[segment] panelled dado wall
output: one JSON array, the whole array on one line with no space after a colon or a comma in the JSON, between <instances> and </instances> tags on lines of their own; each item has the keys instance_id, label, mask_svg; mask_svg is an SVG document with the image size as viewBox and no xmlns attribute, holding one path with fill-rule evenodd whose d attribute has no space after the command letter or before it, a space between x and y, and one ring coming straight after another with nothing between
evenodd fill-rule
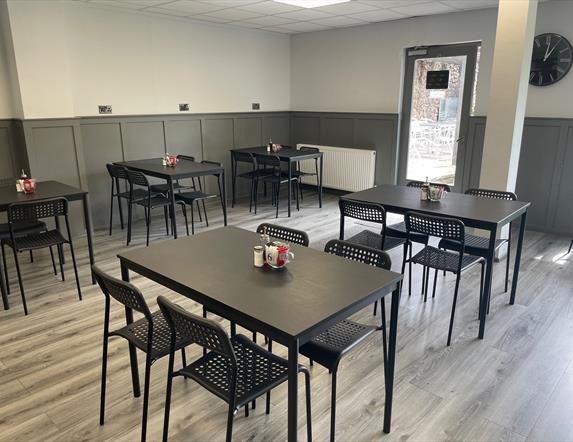
<instances>
[{"instance_id":1,"label":"panelled dado wall","mask_svg":"<svg viewBox=\"0 0 573 442\"><path fill-rule=\"evenodd\" d=\"M227 185L230 190L230 148L264 145L268 140L287 145L301 142L352 147L374 148L378 151L377 183L392 182L393 178L398 115L379 114L324 113L304 112L261 112L255 113L202 114L80 118L13 121L4 121L0 127L0 155L4 158L4 151L13 156L15 152L25 153L25 157L2 166L0 178L15 176L22 167L30 169L33 177L39 180L55 179L74 186L79 186L89 191L94 227L100 228L108 225L109 214L110 182L105 165L109 162L159 157L166 152L193 155L198 161L202 159L223 162L227 171ZM247 194L247 183L238 179L239 193ZM18 144L14 141L20 133L26 142ZM4 138L2 130L6 126ZM116 222L120 218L114 215Z\"/></svg>"},{"instance_id":2,"label":"panelled dado wall","mask_svg":"<svg viewBox=\"0 0 573 442\"><path fill-rule=\"evenodd\" d=\"M227 184L230 188L230 148L265 144L269 139L282 144L308 143L360 148L373 148L377 151L376 184L393 183L396 179L398 114L301 112L166 115L133 117L98 117L19 121L6 119L0 122L0 179L16 176L20 168L29 168L36 179L54 179L87 189L90 194L94 226L100 229L108 224L110 183L104 166L109 162L162 156L165 152L190 154L197 158L223 162L228 172ZM529 228L565 234L573 234L573 174L567 172L573 170L573 119L526 118L516 192L521 199L533 202L528 219ZM471 117L468 135L466 173L468 187L478 186L486 117ZM239 189L243 194L247 191L244 182Z\"/></svg>"}]
</instances>

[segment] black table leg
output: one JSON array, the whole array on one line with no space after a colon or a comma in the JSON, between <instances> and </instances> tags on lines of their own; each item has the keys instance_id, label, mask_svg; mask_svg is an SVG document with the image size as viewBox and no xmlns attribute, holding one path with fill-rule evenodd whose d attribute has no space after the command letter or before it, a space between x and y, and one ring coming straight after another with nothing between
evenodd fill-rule
<instances>
[{"instance_id":1,"label":"black table leg","mask_svg":"<svg viewBox=\"0 0 573 442\"><path fill-rule=\"evenodd\" d=\"M319 208L322 208L322 203L323 183L323 159L324 155L320 155L320 166L319 185Z\"/></svg>"},{"instance_id":2,"label":"black table leg","mask_svg":"<svg viewBox=\"0 0 573 442\"><path fill-rule=\"evenodd\" d=\"M129 342L129 351L132 380L133 391L134 397L139 397L141 393L140 392L139 374L137 361L136 346ZM129 282L129 270L121 262L121 275L123 281ZM133 312L131 308L125 307L126 323L129 324L133 323Z\"/></svg>"},{"instance_id":3,"label":"black table leg","mask_svg":"<svg viewBox=\"0 0 573 442\"><path fill-rule=\"evenodd\" d=\"M4 272L1 260L0 261L0 291L2 298L4 310L8 310L9 308L9 304L7 296L7 288L4 279Z\"/></svg>"},{"instance_id":4,"label":"black table leg","mask_svg":"<svg viewBox=\"0 0 573 442\"><path fill-rule=\"evenodd\" d=\"M298 360L299 344L298 339L294 339L288 346L288 442L297 442L297 417L298 395Z\"/></svg>"},{"instance_id":5,"label":"black table leg","mask_svg":"<svg viewBox=\"0 0 573 442\"><path fill-rule=\"evenodd\" d=\"M288 210L288 217L292 216L291 215L291 196L292 188L291 190L292 182L291 183L292 175L292 163L289 159L288 164L288 190L287 194ZM280 182L278 185L280 186ZM278 206L278 202L277 200L277 204Z\"/></svg>"},{"instance_id":6,"label":"black table leg","mask_svg":"<svg viewBox=\"0 0 573 442\"><path fill-rule=\"evenodd\" d=\"M175 239L177 239L177 229L176 216L175 203L174 186L173 179L169 177L168 181L169 189L169 195L171 202L170 206L172 219L171 218L172 224L172 230L174 238Z\"/></svg>"},{"instance_id":7,"label":"black table leg","mask_svg":"<svg viewBox=\"0 0 573 442\"><path fill-rule=\"evenodd\" d=\"M96 284L95 277L91 271L91 266L93 266L95 262L94 257L92 235L92 230L91 215L89 207L89 196L87 193L83 195L82 201L84 216L84 222L87 236L88 246L90 265L90 271L92 279L92 284Z\"/></svg>"},{"instance_id":8,"label":"black table leg","mask_svg":"<svg viewBox=\"0 0 573 442\"><path fill-rule=\"evenodd\" d=\"M222 183L221 192L221 199L223 211L224 221L224 226L227 226L227 210L226 189L226 183L225 172L226 171L222 170L220 175ZM234 187L233 190L234 192Z\"/></svg>"},{"instance_id":9,"label":"black table leg","mask_svg":"<svg viewBox=\"0 0 573 442\"><path fill-rule=\"evenodd\" d=\"M514 267L510 299L510 305L513 305L515 302L516 291L517 287L520 264L521 255L523 243L526 222L526 218L527 212L524 212L521 218L519 235Z\"/></svg>"},{"instance_id":10,"label":"black table leg","mask_svg":"<svg viewBox=\"0 0 573 442\"><path fill-rule=\"evenodd\" d=\"M397 335L398 317L401 289L400 285L392 292L390 322L387 365L385 368L385 405L383 429L384 433L390 433L393 395L393 388L395 365L395 359Z\"/></svg>"},{"instance_id":11,"label":"black table leg","mask_svg":"<svg viewBox=\"0 0 573 442\"><path fill-rule=\"evenodd\" d=\"M488 251L488 255L486 259L486 267L484 289L480 300L479 319L480 321L478 338L483 339L485 334L485 324L487 313L487 306L488 306L491 293L492 284L493 264L495 249L495 244L497 233L497 228L493 228L490 232Z\"/></svg>"},{"instance_id":12,"label":"black table leg","mask_svg":"<svg viewBox=\"0 0 573 442\"><path fill-rule=\"evenodd\" d=\"M231 158L232 186L232 207L234 207L236 200L236 163L234 160L233 152L231 152Z\"/></svg>"}]
</instances>

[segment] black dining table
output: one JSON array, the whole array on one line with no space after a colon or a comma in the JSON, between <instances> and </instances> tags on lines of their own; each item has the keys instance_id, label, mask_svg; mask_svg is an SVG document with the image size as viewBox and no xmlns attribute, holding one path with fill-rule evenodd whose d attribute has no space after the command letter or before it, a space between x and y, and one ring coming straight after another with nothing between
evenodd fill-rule
<instances>
[{"instance_id":1,"label":"black dining table","mask_svg":"<svg viewBox=\"0 0 573 442\"><path fill-rule=\"evenodd\" d=\"M32 193L17 192L15 184L0 186L0 212L5 212L11 204L21 202L39 201L49 199L63 197L70 201L82 201L84 223L87 237L90 266L94 264L94 257L92 237L92 229L91 216L89 204L89 195L87 191L56 181L40 181L36 183L36 191ZM4 280L0 285L2 290L2 296L5 296ZM92 274L92 284L95 284L95 280Z\"/></svg>"},{"instance_id":2,"label":"black dining table","mask_svg":"<svg viewBox=\"0 0 573 442\"><path fill-rule=\"evenodd\" d=\"M405 186L387 185L382 185L366 190L345 195L342 198L382 205L387 212L402 214L412 211L437 216L451 217L461 220L465 226L489 231L488 253L485 278L484 293L480 301L479 318L480 322L478 335L481 340L484 336L487 308L491 294L493 266L495 250L495 240L502 227L519 218L520 222L519 234L510 297L510 304L514 305L515 301L526 221L527 211L531 204L527 202L492 199L457 193L448 193L446 197L438 202L424 201L420 199L420 189Z\"/></svg>"},{"instance_id":3,"label":"black dining table","mask_svg":"<svg viewBox=\"0 0 573 442\"><path fill-rule=\"evenodd\" d=\"M161 179L166 181L169 187L169 197L171 201L170 207L171 215L172 229L175 240L178 237L175 213L175 200L174 183L180 179L200 177L213 175L217 177L221 191L221 201L225 227L227 224L227 213L225 172L224 167L218 165L214 163L206 163L184 160L179 162L173 167L163 165L161 157L160 158L147 159L118 162L114 164L144 173L146 175Z\"/></svg>"},{"instance_id":4,"label":"black dining table","mask_svg":"<svg viewBox=\"0 0 573 442\"><path fill-rule=\"evenodd\" d=\"M144 276L176 292L201 304L208 310L251 330L258 331L288 348L288 441L297 440L298 357L300 347L333 325L391 293L391 310L389 326L387 364L384 371L386 391L383 430L387 434L390 430L398 316L402 275L294 244L290 245L296 259L283 269L259 268L253 267L253 246L261 243L259 234L234 227L225 227L140 249L123 252L118 255L123 280L128 281L130 271ZM139 379L136 371L133 379Z\"/></svg>"},{"instance_id":5,"label":"black dining table","mask_svg":"<svg viewBox=\"0 0 573 442\"><path fill-rule=\"evenodd\" d=\"M319 184L318 188L319 208L322 208L323 166L323 152L303 151L299 150L290 146L282 146L282 149L276 152L271 152L267 151L267 146L258 146L256 147L251 147L231 149L231 158L233 199L232 203L235 204L235 178L237 169L237 165L232 154L234 151L254 154L262 157L270 155L278 156L281 162L287 163L288 189L288 216L291 216L292 181L293 165L298 162L311 159L319 159Z\"/></svg>"}]
</instances>

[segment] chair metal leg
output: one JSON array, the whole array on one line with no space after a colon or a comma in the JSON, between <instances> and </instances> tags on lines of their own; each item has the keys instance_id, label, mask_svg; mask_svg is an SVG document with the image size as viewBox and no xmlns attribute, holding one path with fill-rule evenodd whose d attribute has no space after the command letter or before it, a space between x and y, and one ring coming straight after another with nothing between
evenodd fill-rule
<instances>
[{"instance_id":1,"label":"chair metal leg","mask_svg":"<svg viewBox=\"0 0 573 442\"><path fill-rule=\"evenodd\" d=\"M1 243L1 251L4 270L4 277L6 288L6 293L10 295L10 288L9 277L7 267L6 257L4 243Z\"/></svg>"},{"instance_id":2,"label":"chair metal leg","mask_svg":"<svg viewBox=\"0 0 573 442\"><path fill-rule=\"evenodd\" d=\"M75 254L72 241L70 237L69 241L69 245L72 259L73 266L78 292L79 300L82 300L82 297L80 283L79 278L76 261ZM62 247L62 257L63 255L63 245Z\"/></svg>"},{"instance_id":3,"label":"chair metal leg","mask_svg":"<svg viewBox=\"0 0 573 442\"><path fill-rule=\"evenodd\" d=\"M428 289L429 283L429 277L430 269L429 267L425 267L425 276L424 295L424 302L428 301L427 300Z\"/></svg>"},{"instance_id":4,"label":"chair metal leg","mask_svg":"<svg viewBox=\"0 0 573 442\"><path fill-rule=\"evenodd\" d=\"M191 208L190 212L191 216L191 234L194 235L194 211L192 205Z\"/></svg>"},{"instance_id":5,"label":"chair metal leg","mask_svg":"<svg viewBox=\"0 0 573 442\"><path fill-rule=\"evenodd\" d=\"M107 331L109 318L109 312L106 308L106 314L104 335L103 342L102 370L101 386L100 397L100 425L104 425L105 415L105 402L106 384L107 364L108 342L108 335Z\"/></svg>"},{"instance_id":6,"label":"chair metal leg","mask_svg":"<svg viewBox=\"0 0 573 442\"><path fill-rule=\"evenodd\" d=\"M571 251L573 247L573 239L572 239L569 246L567 254L568 252L568 254L571 253Z\"/></svg>"},{"instance_id":7,"label":"chair metal leg","mask_svg":"<svg viewBox=\"0 0 573 442\"><path fill-rule=\"evenodd\" d=\"M182 366L183 368L186 367L186 356L185 349L183 348L181 348L181 354Z\"/></svg>"},{"instance_id":8,"label":"chair metal leg","mask_svg":"<svg viewBox=\"0 0 573 442\"><path fill-rule=\"evenodd\" d=\"M169 219L167 206L164 206L164 215L166 231L166 235L169 236Z\"/></svg>"},{"instance_id":9,"label":"chair metal leg","mask_svg":"<svg viewBox=\"0 0 573 442\"><path fill-rule=\"evenodd\" d=\"M151 365L151 356L148 352L146 355L146 366L145 370L144 391L143 409L142 424L142 428L141 441L144 442L146 441L147 424L148 409L149 403L150 377Z\"/></svg>"},{"instance_id":10,"label":"chair metal leg","mask_svg":"<svg viewBox=\"0 0 573 442\"><path fill-rule=\"evenodd\" d=\"M203 210L204 214L205 221L207 228L209 225L208 218L206 209L205 202L203 199L202 201ZM198 206L198 210L199 214L201 214L200 207L199 208ZM199 203L198 205L199 206ZM201 219L200 220L201 222Z\"/></svg>"},{"instance_id":11,"label":"chair metal leg","mask_svg":"<svg viewBox=\"0 0 573 442\"><path fill-rule=\"evenodd\" d=\"M23 284L21 274L18 257L18 253L16 249L15 248L13 249L14 253L15 265L16 267L18 279L23 305L25 315L29 314L28 313Z\"/></svg>"},{"instance_id":12,"label":"chair metal leg","mask_svg":"<svg viewBox=\"0 0 573 442\"><path fill-rule=\"evenodd\" d=\"M373 316L376 316L377 312L377 307L378 301L375 301L373 311Z\"/></svg>"},{"instance_id":13,"label":"chair metal leg","mask_svg":"<svg viewBox=\"0 0 573 442\"><path fill-rule=\"evenodd\" d=\"M411 296L412 290L412 269L413 267L411 259L412 259L412 247L410 244L409 251L409 267L408 276L409 280L408 287L408 296Z\"/></svg>"},{"instance_id":14,"label":"chair metal leg","mask_svg":"<svg viewBox=\"0 0 573 442\"><path fill-rule=\"evenodd\" d=\"M456 277L456 281L453 301L450 322L449 329L448 333L447 346L450 346L453 327L454 322L455 310L457 299L459 286L461 275L460 273L457 273Z\"/></svg>"},{"instance_id":15,"label":"chair metal leg","mask_svg":"<svg viewBox=\"0 0 573 442\"><path fill-rule=\"evenodd\" d=\"M110 202L110 208L109 227L109 236L113 235L112 234L113 213L114 191L114 179L112 179L111 195ZM119 194L119 189L118 192Z\"/></svg>"},{"instance_id":16,"label":"chair metal leg","mask_svg":"<svg viewBox=\"0 0 573 442\"><path fill-rule=\"evenodd\" d=\"M147 210L146 211L146 246L149 246L150 226L151 222L151 207L148 206Z\"/></svg>"},{"instance_id":17,"label":"chair metal leg","mask_svg":"<svg viewBox=\"0 0 573 442\"><path fill-rule=\"evenodd\" d=\"M276 218L278 218L279 209L280 191L280 183L279 183L277 184L276 185Z\"/></svg>"},{"instance_id":18,"label":"chair metal leg","mask_svg":"<svg viewBox=\"0 0 573 442\"><path fill-rule=\"evenodd\" d=\"M122 205L122 200L120 196L118 195L117 194L117 199L119 212L120 220L120 224L122 231L124 228L124 221Z\"/></svg>"},{"instance_id":19,"label":"chair metal leg","mask_svg":"<svg viewBox=\"0 0 573 442\"><path fill-rule=\"evenodd\" d=\"M509 277L510 262L511 252L511 227L510 230L508 241L507 251L506 262L505 283L505 288L504 293L508 291Z\"/></svg>"},{"instance_id":20,"label":"chair metal leg","mask_svg":"<svg viewBox=\"0 0 573 442\"><path fill-rule=\"evenodd\" d=\"M436 268L434 274L433 290L432 294L432 298L435 298L436 290L436 285L437 281L438 271Z\"/></svg>"},{"instance_id":21,"label":"chair metal leg","mask_svg":"<svg viewBox=\"0 0 573 442\"><path fill-rule=\"evenodd\" d=\"M128 216L127 237L126 244L128 247L131 241L132 220L133 205L131 201L132 200L128 200Z\"/></svg>"},{"instance_id":22,"label":"chair metal leg","mask_svg":"<svg viewBox=\"0 0 573 442\"><path fill-rule=\"evenodd\" d=\"M421 295L424 295L425 291L426 271L426 266L423 266L422 281Z\"/></svg>"},{"instance_id":23,"label":"chair metal leg","mask_svg":"<svg viewBox=\"0 0 573 442\"><path fill-rule=\"evenodd\" d=\"M33 263L34 262L33 251L31 250L29 250L30 262L31 263Z\"/></svg>"},{"instance_id":24,"label":"chair metal leg","mask_svg":"<svg viewBox=\"0 0 573 442\"><path fill-rule=\"evenodd\" d=\"M308 442L312 441L312 422L311 399L310 376L309 370L304 369L303 371L305 378L306 396L306 400L307 434L307 440Z\"/></svg>"},{"instance_id":25,"label":"chair metal leg","mask_svg":"<svg viewBox=\"0 0 573 442\"><path fill-rule=\"evenodd\" d=\"M169 425L170 405L171 399L172 385L173 377L174 359L174 355L170 353L169 359L168 374L166 392L165 408L164 415L163 438L163 442L167 442L168 438Z\"/></svg>"},{"instance_id":26,"label":"chair metal leg","mask_svg":"<svg viewBox=\"0 0 573 442\"><path fill-rule=\"evenodd\" d=\"M270 414L271 396L271 391L269 390L266 394L266 407L265 412L266 414ZM268 345L267 350L270 352L272 352L272 341L270 338L268 341Z\"/></svg>"},{"instance_id":27,"label":"chair metal leg","mask_svg":"<svg viewBox=\"0 0 573 442\"><path fill-rule=\"evenodd\" d=\"M227 422L226 438L226 442L231 442L232 440L233 423L235 408L232 400L229 404Z\"/></svg>"},{"instance_id":28,"label":"chair metal leg","mask_svg":"<svg viewBox=\"0 0 573 442\"><path fill-rule=\"evenodd\" d=\"M335 430L336 408L336 389L337 373L337 369L333 369L331 381L332 383L331 398L331 411L330 434L330 442L334 442L335 438Z\"/></svg>"},{"instance_id":29,"label":"chair metal leg","mask_svg":"<svg viewBox=\"0 0 573 442\"><path fill-rule=\"evenodd\" d=\"M57 275L57 270L54 257L52 245L51 247L50 245L49 249L51 258L52 266L54 274L55 275Z\"/></svg>"},{"instance_id":30,"label":"chair metal leg","mask_svg":"<svg viewBox=\"0 0 573 442\"><path fill-rule=\"evenodd\" d=\"M186 231L187 236L189 236L189 229L187 213L187 207L184 203L182 206L182 210L184 218L185 223ZM193 211L193 205L191 205L191 211Z\"/></svg>"},{"instance_id":31,"label":"chair metal leg","mask_svg":"<svg viewBox=\"0 0 573 442\"><path fill-rule=\"evenodd\" d=\"M63 248L61 244L59 244L55 247L57 247L59 261L61 276L62 282L64 282L65 281L64 266L63 252Z\"/></svg>"}]
</instances>

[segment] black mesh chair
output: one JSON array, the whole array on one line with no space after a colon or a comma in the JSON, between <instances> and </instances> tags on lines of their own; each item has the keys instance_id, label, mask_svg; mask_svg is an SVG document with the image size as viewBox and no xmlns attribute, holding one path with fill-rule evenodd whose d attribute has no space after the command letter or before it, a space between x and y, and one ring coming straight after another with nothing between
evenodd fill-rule
<instances>
[{"instance_id":1,"label":"black mesh chair","mask_svg":"<svg viewBox=\"0 0 573 442\"><path fill-rule=\"evenodd\" d=\"M258 226L256 232L262 234L266 234L272 237L279 239L308 247L309 245L309 237L307 233L303 231L286 227L268 223L263 223Z\"/></svg>"},{"instance_id":2,"label":"black mesh chair","mask_svg":"<svg viewBox=\"0 0 573 442\"><path fill-rule=\"evenodd\" d=\"M169 224L168 209L171 204L170 198L152 191L147 177L142 172L126 169L127 175L130 188L129 192L128 207L128 222L127 245L131 243L132 225L132 220L133 206L138 205L143 207L145 212L146 229L146 245L149 246L149 240L151 221L151 211L155 208L163 208L167 235L169 235ZM187 230L188 230L187 214L185 204L179 201L179 204L182 208Z\"/></svg>"},{"instance_id":3,"label":"black mesh chair","mask_svg":"<svg viewBox=\"0 0 573 442\"><path fill-rule=\"evenodd\" d=\"M465 234L465 253L470 255L482 257L487 259L489 246L489 238L470 234ZM504 200L511 201L516 201L517 197L515 193L506 191L502 191L474 188L466 190L466 194L478 197ZM511 228L512 224L510 222L509 227L509 233L507 238L496 239L495 244L495 252L507 242L506 272L505 275L505 285L504 292L508 291L511 244ZM438 247L442 249L459 251L459 244L450 240L444 239L439 242Z\"/></svg>"},{"instance_id":4,"label":"black mesh chair","mask_svg":"<svg viewBox=\"0 0 573 442\"><path fill-rule=\"evenodd\" d=\"M18 256L19 252L35 250L49 247L52 257L52 263L55 270L52 247L56 247L58 251L62 280L65 280L63 262L63 244L69 244L75 276L79 299L82 299L81 291L68 217L68 201L64 197L46 200L14 203L9 206L7 212L10 238L2 240L2 246L7 245L13 249L16 268L24 311L27 316L28 312ZM57 228L50 230L42 230L22 236L16 233L17 226L23 223L36 223L39 219L54 218ZM64 216L67 238L62 235L59 228L59 216Z\"/></svg>"},{"instance_id":5,"label":"black mesh chair","mask_svg":"<svg viewBox=\"0 0 573 442\"><path fill-rule=\"evenodd\" d=\"M297 168L291 175L298 177L300 182L303 177L316 176L316 188L318 192L320 187L319 179L319 175L318 158L314 158L315 172L309 171L300 171L300 162L296 162ZM299 151L303 152L312 153L320 152L319 148L307 146L301 146ZM302 187L298 186L300 187L300 195L302 201L303 197Z\"/></svg>"},{"instance_id":6,"label":"black mesh chair","mask_svg":"<svg viewBox=\"0 0 573 442\"><path fill-rule=\"evenodd\" d=\"M299 178L293 174L291 174L290 181L287 174L284 173L281 167L281 163L280 156L276 154L271 153L267 154L260 154L256 156L258 163L262 163L267 167L269 166L273 168L273 174L266 174L258 178L254 183L254 194L255 214L256 210L258 197L258 183L261 181L272 185L272 200L276 207L276 213L275 217L278 218L280 198L280 191L281 185L291 183L296 202L297 211L300 209L299 200Z\"/></svg>"},{"instance_id":7,"label":"black mesh chair","mask_svg":"<svg viewBox=\"0 0 573 442\"><path fill-rule=\"evenodd\" d=\"M406 238L407 234L404 220L398 223L387 226L387 233L392 236L402 238ZM429 238L427 235L420 234L412 232L410 240L415 243L423 244L424 246L428 244ZM426 183L422 181L409 181L406 185L407 187L420 188ZM429 185L442 187L447 192L452 192L449 184L432 182ZM424 267L422 278L422 295L425 291L426 269ZM411 284L408 285L408 295L411 296ZM409 266L409 273L411 274L412 269L410 261ZM412 250L410 248L410 259ZM411 275L410 280L411 282Z\"/></svg>"},{"instance_id":8,"label":"black mesh chair","mask_svg":"<svg viewBox=\"0 0 573 442\"><path fill-rule=\"evenodd\" d=\"M104 425L108 342L110 337L117 336L128 340L134 396L139 398L140 394L139 376L137 363L136 348L146 353L142 426L142 433L141 440L145 441L146 435L149 395L150 373L152 364L161 358L169 354L171 347L171 331L160 311L151 313L142 294L136 287L129 283L110 276L94 265L92 269L93 274L105 297L103 345L100 409L100 425ZM109 331L110 321L111 297L124 306L127 325L114 331ZM190 339L175 337L174 350L181 350L183 366L186 366L184 347L192 343ZM133 310L145 316L134 322L133 317Z\"/></svg>"},{"instance_id":9,"label":"black mesh chair","mask_svg":"<svg viewBox=\"0 0 573 442\"><path fill-rule=\"evenodd\" d=\"M0 223L0 249L2 257L2 265L3 269L0 273L0 291L2 295L3 305L5 310L9 309L9 304L7 294L10 294L10 286L5 251L4 245L6 241L10 239L10 227L9 223ZM48 230L44 221L34 220L36 221L29 221L13 224L13 232L16 237L37 234ZM49 248L51 257L53 271L55 275L57 275L57 271L52 247ZM33 250L29 250L30 262L34 262L33 254ZM2 278L2 272L4 276Z\"/></svg>"},{"instance_id":10,"label":"black mesh chair","mask_svg":"<svg viewBox=\"0 0 573 442\"><path fill-rule=\"evenodd\" d=\"M130 194L128 190L129 186L127 178L127 171L125 167L109 163L106 166L106 167L111 180L110 214L109 229L109 235L112 236L113 216L113 209L114 199L118 200L117 201L119 213L121 229L124 230L124 221L122 203L122 199L129 200ZM138 195L134 195L134 199L138 197L142 198L145 196L140 194ZM126 190L122 190L122 182L123 184L123 188Z\"/></svg>"},{"instance_id":11,"label":"black mesh chair","mask_svg":"<svg viewBox=\"0 0 573 442\"><path fill-rule=\"evenodd\" d=\"M274 168L265 167L261 167L256 158L252 153L233 150L231 151L232 167L232 188L233 192L232 199L232 207L234 207L236 196L236 185L237 177L251 181L250 182L250 198L249 211L251 211L254 199L255 184L261 177L274 174L275 172ZM238 163L244 163L250 166L249 170L238 173ZM256 205L255 207L255 214L256 212Z\"/></svg>"},{"instance_id":12,"label":"black mesh chair","mask_svg":"<svg viewBox=\"0 0 573 442\"><path fill-rule=\"evenodd\" d=\"M407 262L421 265L427 268L425 276L425 282L424 303L427 299L430 269L435 269L432 297L435 297L437 274L438 270L455 273L456 280L448 336L447 345L450 345L459 286L461 278L461 273L477 264L481 264L480 291L480 301L483 294L483 290L485 259L480 257L465 254L465 227L462 221L456 219L432 216L413 212L405 214L405 221L407 233L407 246L404 250L404 255L402 269L403 274ZM439 249L432 246L426 246L411 258L407 258L407 248L413 246L409 237L411 233L419 233L440 238L458 243L458 251L454 252Z\"/></svg>"},{"instance_id":13,"label":"black mesh chair","mask_svg":"<svg viewBox=\"0 0 573 442\"><path fill-rule=\"evenodd\" d=\"M387 356L387 346L385 308L384 300L381 300L381 326L377 327L363 324L348 320L343 320L320 334L311 341L301 346L299 352L310 359L327 368L332 375L330 440L335 441L336 395L337 372L340 361L345 355L365 341L368 337L377 331L382 331L383 343L384 369L386 368ZM345 241L331 240L325 246L325 252L358 262L388 270L391 266L391 260L387 253L379 249L375 249Z\"/></svg>"},{"instance_id":14,"label":"black mesh chair","mask_svg":"<svg viewBox=\"0 0 573 442\"><path fill-rule=\"evenodd\" d=\"M194 235L194 219L193 204L196 203L199 208L199 201L203 204L206 226L209 226L208 222L207 213L205 207L205 202L206 200L219 197L223 205L220 180L217 177L217 182L219 193L218 194L211 194L203 192L203 186L201 182L201 178L198 178L199 185L195 190L187 192L180 192L175 195L176 201L182 204L191 206L191 231ZM213 164L223 168L222 163L204 160L203 159L202 164ZM187 235L189 235L189 229L186 222L187 230ZM200 215L200 208L199 213Z\"/></svg>"},{"instance_id":15,"label":"black mesh chair","mask_svg":"<svg viewBox=\"0 0 573 442\"><path fill-rule=\"evenodd\" d=\"M196 316L159 295L158 303L171 330L171 347L169 363L163 436L164 441L168 440L170 405L173 377L180 376L192 379L228 404L228 413L226 438L228 442L232 441L233 418L238 409L259 397L270 392L274 388L288 380L288 361L267 351L242 335L236 335L230 338L224 329L214 321ZM176 350L177 335L202 347L207 351L202 357L178 371L174 371L174 354ZM310 389L310 376L306 367L299 365L298 371L304 373L306 388L307 432L308 440L312 440ZM266 414L270 413L270 402L267 401Z\"/></svg>"}]
</instances>

